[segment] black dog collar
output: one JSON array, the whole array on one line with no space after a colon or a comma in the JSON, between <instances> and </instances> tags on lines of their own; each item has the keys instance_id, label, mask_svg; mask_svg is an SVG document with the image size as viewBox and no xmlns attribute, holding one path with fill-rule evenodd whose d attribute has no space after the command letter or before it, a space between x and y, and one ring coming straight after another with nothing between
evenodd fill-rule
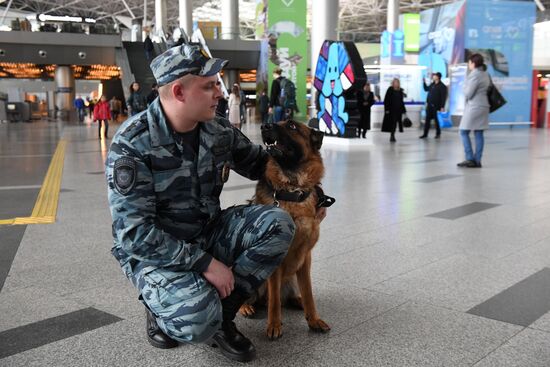
<instances>
[{"instance_id":1,"label":"black dog collar","mask_svg":"<svg viewBox=\"0 0 550 367\"><path fill-rule=\"evenodd\" d=\"M268 187L273 191L273 195L274 203L278 208L279 204L279 201L298 202L302 202L306 200L310 195L312 191L306 191L298 189L293 191L283 190L275 190L271 184L267 183ZM329 196L325 195L322 189L316 184L315 189L318 199L317 207L329 207L335 203L335 199Z\"/></svg>"}]
</instances>

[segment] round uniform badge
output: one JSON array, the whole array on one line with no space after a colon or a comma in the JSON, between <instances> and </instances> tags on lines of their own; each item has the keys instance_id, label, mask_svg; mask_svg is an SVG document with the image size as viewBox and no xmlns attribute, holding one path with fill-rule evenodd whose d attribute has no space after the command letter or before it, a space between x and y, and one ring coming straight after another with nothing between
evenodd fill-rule
<instances>
[{"instance_id":1,"label":"round uniform badge","mask_svg":"<svg viewBox=\"0 0 550 367\"><path fill-rule=\"evenodd\" d=\"M225 163L222 169L221 176L222 182L227 182L229 177L230 171L230 165L229 163Z\"/></svg>"},{"instance_id":2,"label":"round uniform badge","mask_svg":"<svg viewBox=\"0 0 550 367\"><path fill-rule=\"evenodd\" d=\"M114 168L113 179L115 187L122 195L126 195L132 190L135 185L136 179L136 165L135 161L131 158L127 157L123 157L116 160L114 164Z\"/></svg>"}]
</instances>

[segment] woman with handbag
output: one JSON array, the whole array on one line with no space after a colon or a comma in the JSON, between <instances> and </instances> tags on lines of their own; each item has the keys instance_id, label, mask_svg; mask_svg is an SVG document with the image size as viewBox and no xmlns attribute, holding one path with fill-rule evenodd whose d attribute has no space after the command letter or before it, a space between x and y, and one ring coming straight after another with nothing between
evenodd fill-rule
<instances>
[{"instance_id":1,"label":"woman with handbag","mask_svg":"<svg viewBox=\"0 0 550 367\"><path fill-rule=\"evenodd\" d=\"M460 167L479 168L482 166L481 161L484 145L484 130L489 129L489 120L490 106L488 96L488 91L491 85L490 77L486 71L483 56L479 54L474 54L469 57L468 64L468 68L470 72L466 80L464 88L464 93L466 102L463 115L459 127L460 134L464 148L466 160L456 165ZM470 132L474 130L476 145L474 154L470 138Z\"/></svg>"},{"instance_id":2,"label":"woman with handbag","mask_svg":"<svg viewBox=\"0 0 550 367\"><path fill-rule=\"evenodd\" d=\"M403 132L403 126L402 117L406 110L404 102L406 95L400 86L400 82L398 78L393 79L391 87L388 88L384 100L384 107L385 113L382 125L382 132L390 132L390 142L396 142L395 135L395 131L399 125L399 132Z\"/></svg>"}]
</instances>

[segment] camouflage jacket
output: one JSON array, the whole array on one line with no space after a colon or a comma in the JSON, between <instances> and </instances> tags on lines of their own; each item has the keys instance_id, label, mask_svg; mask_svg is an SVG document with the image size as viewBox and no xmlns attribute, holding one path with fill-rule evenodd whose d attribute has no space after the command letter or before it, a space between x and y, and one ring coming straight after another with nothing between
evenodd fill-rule
<instances>
[{"instance_id":1,"label":"camouflage jacket","mask_svg":"<svg viewBox=\"0 0 550 367\"><path fill-rule=\"evenodd\" d=\"M266 153L259 145L255 145L237 129L232 128L227 120L219 118L208 122L200 122L198 156L184 148L165 118L159 99L156 99L147 110L127 120L119 129L112 142L106 162L106 173L108 185L108 197L113 223L114 246L112 252L124 268L135 274L147 267L173 267L179 270L205 271L211 260L211 256L203 250L205 226L220 212L219 195L231 169L246 177L256 180L263 174L267 157Z\"/></svg>"}]
</instances>

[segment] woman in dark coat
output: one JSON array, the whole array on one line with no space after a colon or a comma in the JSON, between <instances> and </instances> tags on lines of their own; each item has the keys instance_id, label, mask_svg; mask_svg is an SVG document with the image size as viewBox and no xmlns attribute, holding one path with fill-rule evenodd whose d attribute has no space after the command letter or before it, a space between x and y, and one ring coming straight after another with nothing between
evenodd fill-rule
<instances>
[{"instance_id":1,"label":"woman in dark coat","mask_svg":"<svg viewBox=\"0 0 550 367\"><path fill-rule=\"evenodd\" d=\"M140 86L138 82L133 82L129 88L130 96L127 101L127 105L130 115L133 116L139 113L147 108L147 102L146 98L142 93Z\"/></svg>"},{"instance_id":2,"label":"woman in dark coat","mask_svg":"<svg viewBox=\"0 0 550 367\"><path fill-rule=\"evenodd\" d=\"M391 134L390 138L390 142L395 142L395 130L399 124L399 131L403 132L402 116L406 111L404 100L406 95L400 85L399 79L395 78L392 82L392 86L387 91L384 100L384 107L385 113L382 128L382 132L388 132Z\"/></svg>"},{"instance_id":3,"label":"woman in dark coat","mask_svg":"<svg viewBox=\"0 0 550 367\"><path fill-rule=\"evenodd\" d=\"M366 138L367 130L371 129L370 117L371 113L371 108L375 101L373 92L371 92L369 83L366 83L361 91L357 92L357 105L360 113L360 117L358 133L358 137Z\"/></svg>"}]
</instances>

